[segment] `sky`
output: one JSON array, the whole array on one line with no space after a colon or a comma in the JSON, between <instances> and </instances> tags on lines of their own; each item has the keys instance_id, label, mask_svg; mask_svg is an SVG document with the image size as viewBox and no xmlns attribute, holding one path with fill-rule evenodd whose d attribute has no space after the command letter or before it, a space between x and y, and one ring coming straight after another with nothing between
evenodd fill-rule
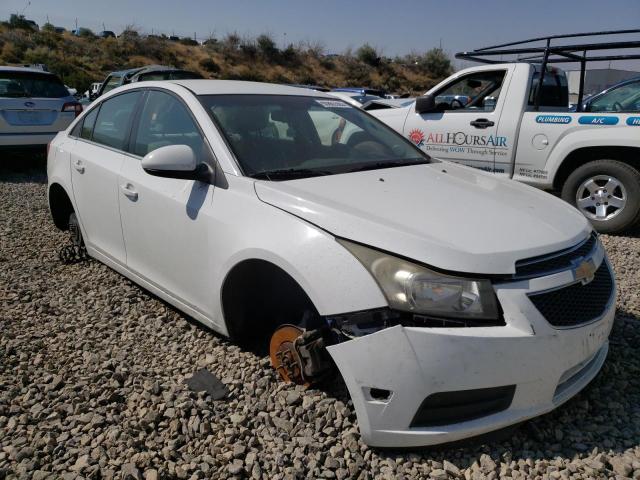
<instances>
[{"instance_id":1,"label":"sky","mask_svg":"<svg viewBox=\"0 0 640 480\"><path fill-rule=\"evenodd\" d=\"M9 0L0 0L0 18L7 18L11 13L24 12L25 16L41 24L48 18L55 25L73 29L77 18L78 26L90 28L96 32L105 28L119 33L127 25L133 24L144 33L159 32L203 39L213 35L219 38L230 32L253 36L263 33L270 33L280 46L301 41L323 44L327 53L342 53L348 48L356 48L365 43L373 45L387 56L427 50L440 44L449 54L490 45L550 34L640 28L640 0L464 0L341 0L309 1L305 0ZM629 61L612 66L640 70L640 61Z\"/></svg>"}]
</instances>

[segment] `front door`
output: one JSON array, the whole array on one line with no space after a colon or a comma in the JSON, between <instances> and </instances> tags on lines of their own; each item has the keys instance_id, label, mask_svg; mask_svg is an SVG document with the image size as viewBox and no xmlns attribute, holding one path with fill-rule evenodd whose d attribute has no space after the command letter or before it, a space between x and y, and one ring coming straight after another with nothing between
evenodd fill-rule
<instances>
[{"instance_id":1,"label":"front door","mask_svg":"<svg viewBox=\"0 0 640 480\"><path fill-rule=\"evenodd\" d=\"M497 135L497 131L502 103L501 95L507 71L502 69L476 71L453 79L447 84L434 93L438 112L419 114L414 110L410 112L404 127L404 134L413 142L433 157L456 162L491 172L496 171L495 162L496 155L507 154L510 148L507 138Z\"/></svg>"},{"instance_id":2,"label":"front door","mask_svg":"<svg viewBox=\"0 0 640 480\"><path fill-rule=\"evenodd\" d=\"M146 95L137 126L134 130L130 156L126 156L118 181L120 192L119 198L121 217L127 254L127 266L136 274L190 307L208 316L213 292L211 285L211 269L207 262L214 256L210 249L209 233L213 185L197 181L153 176L145 172L141 166L141 159L148 153L163 146L182 144L190 146L200 161L212 162L210 151L196 123L183 103L175 95L158 90L149 90Z\"/></svg>"}]
</instances>

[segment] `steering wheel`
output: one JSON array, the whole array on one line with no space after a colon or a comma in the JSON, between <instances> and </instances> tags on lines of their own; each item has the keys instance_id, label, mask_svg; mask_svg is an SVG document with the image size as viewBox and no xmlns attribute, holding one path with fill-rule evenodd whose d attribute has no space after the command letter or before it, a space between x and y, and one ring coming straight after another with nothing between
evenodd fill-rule
<instances>
[{"instance_id":1,"label":"steering wheel","mask_svg":"<svg viewBox=\"0 0 640 480\"><path fill-rule=\"evenodd\" d=\"M461 109L465 107L461 100L457 99L453 99L451 102L451 108L454 109ZM455 106L456 102L459 106Z\"/></svg>"},{"instance_id":2,"label":"steering wheel","mask_svg":"<svg viewBox=\"0 0 640 480\"><path fill-rule=\"evenodd\" d=\"M614 110L619 112L623 110L623 108L622 104L616 101L617 102L614 102L612 106Z\"/></svg>"}]
</instances>

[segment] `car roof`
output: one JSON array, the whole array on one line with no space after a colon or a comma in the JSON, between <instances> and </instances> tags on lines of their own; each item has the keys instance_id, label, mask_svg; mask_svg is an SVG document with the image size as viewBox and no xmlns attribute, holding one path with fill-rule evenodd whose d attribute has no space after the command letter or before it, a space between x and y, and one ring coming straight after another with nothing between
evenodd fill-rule
<instances>
[{"instance_id":1,"label":"car roof","mask_svg":"<svg viewBox=\"0 0 640 480\"><path fill-rule=\"evenodd\" d=\"M237 94L278 95L307 96L316 96L326 98L332 98L322 92L290 86L258 82L231 80L192 79L188 80L170 80L170 82L180 85L190 90L196 95Z\"/></svg>"},{"instance_id":2,"label":"car roof","mask_svg":"<svg viewBox=\"0 0 640 480\"><path fill-rule=\"evenodd\" d=\"M24 67L12 66L0 66L0 71L11 71L15 72L34 73L50 75L55 75L51 72L50 72L35 68Z\"/></svg>"},{"instance_id":3,"label":"car roof","mask_svg":"<svg viewBox=\"0 0 640 480\"><path fill-rule=\"evenodd\" d=\"M140 67L136 68L122 70L110 72L108 75L115 75L120 76L130 74L134 72L143 70L146 67Z\"/></svg>"}]
</instances>

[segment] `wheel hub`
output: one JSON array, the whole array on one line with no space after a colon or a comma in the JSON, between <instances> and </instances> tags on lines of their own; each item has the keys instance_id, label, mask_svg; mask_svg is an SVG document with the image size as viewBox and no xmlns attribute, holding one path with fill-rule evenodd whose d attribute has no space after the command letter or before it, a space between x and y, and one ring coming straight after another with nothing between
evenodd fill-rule
<instances>
[{"instance_id":1,"label":"wheel hub","mask_svg":"<svg viewBox=\"0 0 640 480\"><path fill-rule=\"evenodd\" d=\"M294 345L296 339L304 333L304 330L292 325L283 325L276 330L273 335L270 342L270 357L272 365L284 381L304 385L308 385L303 376L303 367L301 359Z\"/></svg>"},{"instance_id":2,"label":"wheel hub","mask_svg":"<svg viewBox=\"0 0 640 480\"><path fill-rule=\"evenodd\" d=\"M576 205L586 217L592 219L600 221L606 221L618 215L623 209L626 204L627 196L624 186L619 180L614 177L605 175L597 175L587 179L580 185L576 194Z\"/></svg>"}]
</instances>

